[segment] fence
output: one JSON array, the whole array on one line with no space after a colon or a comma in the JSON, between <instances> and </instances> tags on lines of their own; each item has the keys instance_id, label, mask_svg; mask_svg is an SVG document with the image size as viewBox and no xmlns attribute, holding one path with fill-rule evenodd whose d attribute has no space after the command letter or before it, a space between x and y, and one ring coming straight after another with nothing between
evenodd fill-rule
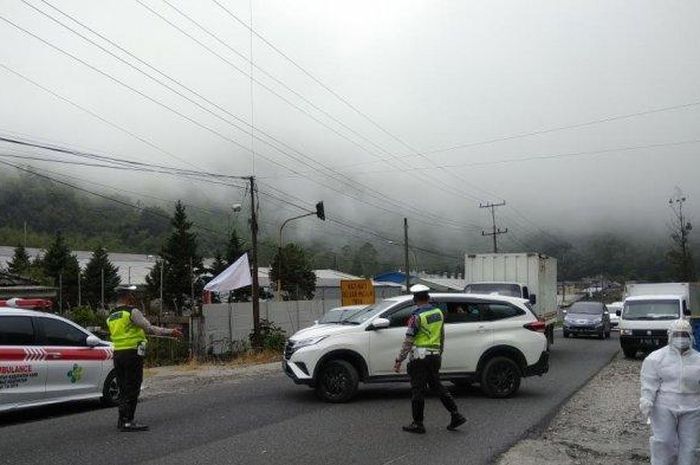
<instances>
[{"instance_id":1,"label":"fence","mask_svg":"<svg viewBox=\"0 0 700 465\"><path fill-rule=\"evenodd\" d=\"M248 302L225 304L207 304L203 306L203 324L200 325L201 333L197 334L197 338L204 347L204 352L208 354L219 354L230 352L237 341L248 340L249 335L253 328L252 303ZM325 300L293 301L268 301L260 302L260 317L269 320L284 329L288 336L303 328L310 326L328 310L340 306L340 299L327 299Z\"/></svg>"}]
</instances>

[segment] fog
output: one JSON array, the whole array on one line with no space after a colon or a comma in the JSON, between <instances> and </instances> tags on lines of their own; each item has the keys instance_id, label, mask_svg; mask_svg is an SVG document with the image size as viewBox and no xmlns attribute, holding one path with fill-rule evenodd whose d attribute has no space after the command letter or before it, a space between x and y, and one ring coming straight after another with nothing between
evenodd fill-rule
<instances>
[{"instance_id":1,"label":"fog","mask_svg":"<svg viewBox=\"0 0 700 465\"><path fill-rule=\"evenodd\" d=\"M26 0L0 2L0 16L44 39L45 44L0 19L0 133L131 160L240 176L257 175L261 190L278 198L262 197L262 225L272 232L282 219L302 212L279 198L306 208L323 199L329 216L365 229L365 233L310 219L290 227L290 237L315 237L324 240L373 238L366 230L401 239L402 218L407 216L417 243L461 247L485 243L479 231L490 226L491 216L479 203L507 201L497 212L498 223L517 239L550 233L574 236L605 231L630 232L646 238L663 235L671 215L667 202L677 186L685 192L689 217L700 218L700 89L700 6L697 2L603 1L570 3L503 1L480 2L388 1L325 2L302 0L253 2L253 29L336 94L329 92L211 1L152 0L95 2ZM187 179L0 157L0 161L31 166L88 188L137 197L139 192L170 201L182 198L194 204L223 206L250 201L243 190ZM200 108L48 19L28 5L48 13L201 104ZM76 157L0 143L0 153L77 161ZM51 4L142 59L141 63L59 14ZM217 0L245 23L252 17L248 1ZM154 10L212 49L213 54L154 14ZM205 101L143 65L143 61L198 93ZM105 73L98 73L48 45L56 46ZM219 41L196 27L169 4L210 31ZM250 74L251 39L254 83L240 71ZM253 138L244 128L253 120ZM27 79L65 98L56 97Z\"/></svg>"}]
</instances>

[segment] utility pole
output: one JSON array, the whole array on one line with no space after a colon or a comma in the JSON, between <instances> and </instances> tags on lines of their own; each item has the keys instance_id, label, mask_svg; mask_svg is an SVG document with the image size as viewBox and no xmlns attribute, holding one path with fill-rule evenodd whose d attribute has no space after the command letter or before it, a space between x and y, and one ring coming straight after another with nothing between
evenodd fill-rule
<instances>
[{"instance_id":1,"label":"utility pole","mask_svg":"<svg viewBox=\"0 0 700 465\"><path fill-rule=\"evenodd\" d=\"M193 260L191 256L189 260L190 272L191 296L191 313L194 314L195 312L194 289L194 281L193 264Z\"/></svg>"},{"instance_id":2,"label":"utility pole","mask_svg":"<svg viewBox=\"0 0 700 465\"><path fill-rule=\"evenodd\" d=\"M63 286L63 275L62 270L59 274L59 313L62 313L63 309L63 300L62 296Z\"/></svg>"},{"instance_id":3,"label":"utility pole","mask_svg":"<svg viewBox=\"0 0 700 465\"><path fill-rule=\"evenodd\" d=\"M488 202L485 204L480 204L478 208L487 208L491 209L492 223L492 233L487 233L484 231L480 232L482 236L492 236L493 242L493 253L498 253L497 236L508 232L508 228L502 230L496 226L495 208L505 206L507 202L503 201L495 204Z\"/></svg>"},{"instance_id":4,"label":"utility pole","mask_svg":"<svg viewBox=\"0 0 700 465\"><path fill-rule=\"evenodd\" d=\"M104 311L105 306L104 303L104 268L101 268L101 306Z\"/></svg>"},{"instance_id":5,"label":"utility pole","mask_svg":"<svg viewBox=\"0 0 700 465\"><path fill-rule=\"evenodd\" d=\"M253 346L260 347L260 316L259 293L258 268L257 243L257 238L258 228L256 206L256 196L255 177L251 175L248 179L250 183L251 205L251 218L250 222L251 232L251 258L252 298L253 324L254 337Z\"/></svg>"},{"instance_id":6,"label":"utility pole","mask_svg":"<svg viewBox=\"0 0 700 465\"><path fill-rule=\"evenodd\" d=\"M409 255L408 232L408 227L407 218L404 218L404 241L405 267L406 289L406 294L410 293L410 270Z\"/></svg>"},{"instance_id":7,"label":"utility pole","mask_svg":"<svg viewBox=\"0 0 700 465\"><path fill-rule=\"evenodd\" d=\"M27 223L28 222L24 221L24 246L25 250L27 246Z\"/></svg>"},{"instance_id":8,"label":"utility pole","mask_svg":"<svg viewBox=\"0 0 700 465\"><path fill-rule=\"evenodd\" d=\"M81 295L81 273L79 269L77 279L78 277L78 307L81 307L81 300L82 302Z\"/></svg>"},{"instance_id":9,"label":"utility pole","mask_svg":"<svg viewBox=\"0 0 700 465\"><path fill-rule=\"evenodd\" d=\"M163 288L164 270L164 266L165 260L161 258L160 267L160 300L159 319L159 323L162 316L163 308L164 304L163 297Z\"/></svg>"}]
</instances>

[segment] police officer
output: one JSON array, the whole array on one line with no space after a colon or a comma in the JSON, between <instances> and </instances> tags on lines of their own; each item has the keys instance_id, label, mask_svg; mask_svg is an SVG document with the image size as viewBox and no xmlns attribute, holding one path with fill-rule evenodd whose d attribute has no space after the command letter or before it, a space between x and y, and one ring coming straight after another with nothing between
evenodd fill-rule
<instances>
[{"instance_id":1,"label":"police officer","mask_svg":"<svg viewBox=\"0 0 700 465\"><path fill-rule=\"evenodd\" d=\"M466 422L465 417L459 413L456 403L449 392L441 383L439 372L441 364L441 357L444 346L444 319L442 311L429 303L429 289L426 285L417 284L409 288L417 307L409 319L407 333L401 351L395 362L394 371L398 373L403 361L410 355L407 371L411 380L413 422L409 425L402 427L404 431L422 434L426 432L423 422L424 416L424 403L425 393L429 390L438 394L443 406L451 413L451 420L446 429L453 430Z\"/></svg>"},{"instance_id":2,"label":"police officer","mask_svg":"<svg viewBox=\"0 0 700 465\"><path fill-rule=\"evenodd\" d=\"M136 300L133 293L137 286L126 286L117 289L117 306L107 319L107 323L111 336L114 353L114 364L118 386L120 391L119 414L117 426L120 431L147 431L148 426L134 422L134 416L143 378L143 369L146 346L146 334L163 335L181 337L182 333L177 329L170 329L153 326L135 306Z\"/></svg>"}]
</instances>

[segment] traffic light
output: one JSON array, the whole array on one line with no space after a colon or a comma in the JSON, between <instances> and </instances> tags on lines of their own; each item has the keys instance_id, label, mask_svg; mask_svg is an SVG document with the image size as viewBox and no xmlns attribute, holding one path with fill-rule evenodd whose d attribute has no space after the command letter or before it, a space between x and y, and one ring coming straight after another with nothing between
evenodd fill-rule
<instances>
[{"instance_id":1,"label":"traffic light","mask_svg":"<svg viewBox=\"0 0 700 465\"><path fill-rule=\"evenodd\" d=\"M323 201L321 201L316 204L316 214L318 218L324 221L325 221L325 214L324 205Z\"/></svg>"}]
</instances>

